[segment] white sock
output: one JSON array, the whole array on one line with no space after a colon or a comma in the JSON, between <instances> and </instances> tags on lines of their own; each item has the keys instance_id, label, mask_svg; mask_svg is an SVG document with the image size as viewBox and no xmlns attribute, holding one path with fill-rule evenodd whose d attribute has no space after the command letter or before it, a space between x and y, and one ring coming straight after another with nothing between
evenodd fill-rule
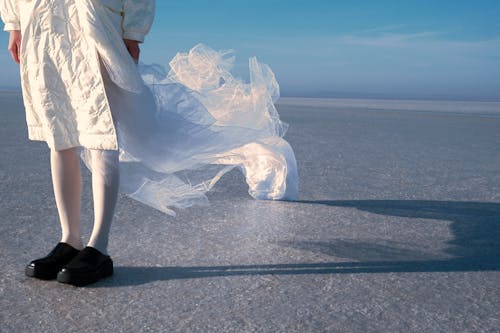
<instances>
[{"instance_id":1,"label":"white sock","mask_svg":"<svg viewBox=\"0 0 500 333\"><path fill-rule=\"evenodd\" d=\"M64 242L78 249L83 249L83 244L81 240L80 219L80 205L82 184L81 184L80 161L78 154L78 148L70 148L70 149L59 151L51 150L51 170L54 194L58 211L62 231L61 242Z\"/></svg>"},{"instance_id":2,"label":"white sock","mask_svg":"<svg viewBox=\"0 0 500 333\"><path fill-rule=\"evenodd\" d=\"M110 150L90 150L92 177L92 185L94 208L94 227L89 241L87 245L95 248L105 254L107 254L107 249L110 229L118 196L119 182L118 151Z\"/></svg>"}]
</instances>

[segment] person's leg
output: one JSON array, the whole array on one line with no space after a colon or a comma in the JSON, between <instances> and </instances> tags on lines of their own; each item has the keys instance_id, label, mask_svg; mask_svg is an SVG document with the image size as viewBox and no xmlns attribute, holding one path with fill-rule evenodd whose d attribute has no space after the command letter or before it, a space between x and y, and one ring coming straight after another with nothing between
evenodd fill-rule
<instances>
[{"instance_id":1,"label":"person's leg","mask_svg":"<svg viewBox=\"0 0 500 333\"><path fill-rule=\"evenodd\" d=\"M77 249L82 249L83 245L81 240L80 219L81 192L82 188L80 166L80 160L78 154L78 148L75 147L61 151L51 150L51 170L54 194L58 211L62 232L61 241L68 244Z\"/></svg>"},{"instance_id":2,"label":"person's leg","mask_svg":"<svg viewBox=\"0 0 500 333\"><path fill-rule=\"evenodd\" d=\"M71 148L66 150L58 151L52 149L50 155L51 170L54 194L60 222L62 235L60 241L47 256L31 261L25 269L25 272L27 276L43 279L54 279L62 267L74 259L79 252L83 247L80 231L80 205L82 184L81 183L80 163L78 155L78 148Z\"/></svg>"},{"instance_id":3,"label":"person's leg","mask_svg":"<svg viewBox=\"0 0 500 333\"><path fill-rule=\"evenodd\" d=\"M90 150L92 174L92 185L94 208L94 225L91 237L87 245L96 249L106 255L110 230L118 195L119 185L118 151L108 150Z\"/></svg>"}]
</instances>

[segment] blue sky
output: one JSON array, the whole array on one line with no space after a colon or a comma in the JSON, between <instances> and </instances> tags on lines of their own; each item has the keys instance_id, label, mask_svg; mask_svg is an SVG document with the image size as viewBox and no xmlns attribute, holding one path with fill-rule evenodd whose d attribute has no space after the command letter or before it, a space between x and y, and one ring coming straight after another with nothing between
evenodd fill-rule
<instances>
[{"instance_id":1,"label":"blue sky","mask_svg":"<svg viewBox=\"0 0 500 333\"><path fill-rule=\"evenodd\" d=\"M255 55L274 70L282 88L282 95L314 96L447 99L478 100L500 100L500 1L488 0L344 0L211 0L157 0L157 16L152 30L143 46L142 61L166 65L178 51L186 51L197 43L202 42L216 49L235 49L237 58L235 72L245 78L248 57ZM16 68L10 62L3 47L0 56L0 86L16 86ZM1 34L0 43L7 45L7 34Z\"/></svg>"}]
</instances>

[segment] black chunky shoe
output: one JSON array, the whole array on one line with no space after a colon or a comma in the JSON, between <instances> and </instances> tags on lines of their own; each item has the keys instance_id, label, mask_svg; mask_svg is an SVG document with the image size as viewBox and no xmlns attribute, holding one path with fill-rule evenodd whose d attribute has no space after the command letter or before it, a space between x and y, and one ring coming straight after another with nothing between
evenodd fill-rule
<instances>
[{"instance_id":1,"label":"black chunky shoe","mask_svg":"<svg viewBox=\"0 0 500 333\"><path fill-rule=\"evenodd\" d=\"M47 280L55 279L59 271L74 258L76 257L79 251L70 245L66 243L60 242L55 247L48 255L42 258L31 261L29 265L27 265L25 269L25 273L27 276Z\"/></svg>"},{"instance_id":2,"label":"black chunky shoe","mask_svg":"<svg viewBox=\"0 0 500 333\"><path fill-rule=\"evenodd\" d=\"M57 281L77 286L84 286L96 282L101 279L113 275L113 263L110 256L102 254L100 251L92 247L87 246L70 262L63 267L61 271L57 275Z\"/></svg>"}]
</instances>

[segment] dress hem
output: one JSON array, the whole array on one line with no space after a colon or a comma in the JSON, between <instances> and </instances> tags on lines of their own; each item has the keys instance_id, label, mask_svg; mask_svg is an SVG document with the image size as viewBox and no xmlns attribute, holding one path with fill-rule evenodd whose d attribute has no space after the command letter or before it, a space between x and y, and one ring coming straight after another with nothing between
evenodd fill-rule
<instances>
[{"instance_id":1,"label":"dress hem","mask_svg":"<svg viewBox=\"0 0 500 333\"><path fill-rule=\"evenodd\" d=\"M58 151L68 149L75 147L81 147L89 149L112 150L118 150L118 148L115 135L91 134L78 134L74 136L78 138L78 140L60 140L60 138L54 138L48 137L44 134L45 132L42 127L28 126L28 136L30 140L37 141L45 141L50 148ZM56 144L56 142L64 142L64 144ZM95 142L101 142L98 144Z\"/></svg>"}]
</instances>

